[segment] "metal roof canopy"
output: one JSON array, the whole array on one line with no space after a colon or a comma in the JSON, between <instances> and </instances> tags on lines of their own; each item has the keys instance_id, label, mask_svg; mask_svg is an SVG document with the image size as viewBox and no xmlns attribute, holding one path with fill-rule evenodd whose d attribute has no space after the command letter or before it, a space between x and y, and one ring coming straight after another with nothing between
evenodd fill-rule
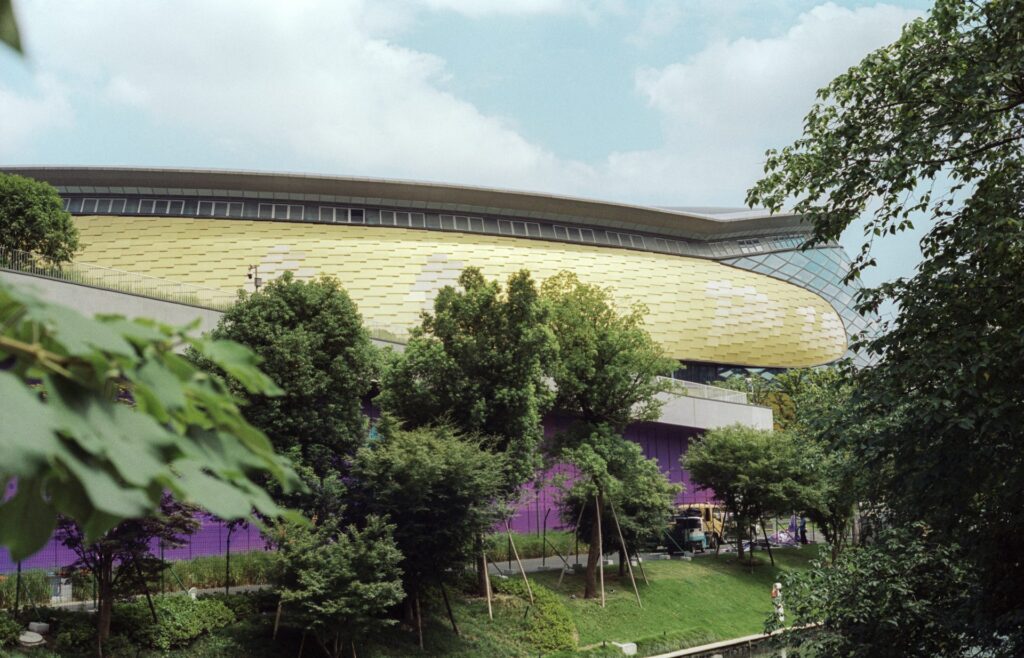
<instances>
[{"instance_id":1,"label":"metal roof canopy","mask_svg":"<svg viewBox=\"0 0 1024 658\"><path fill-rule=\"evenodd\" d=\"M604 228L630 226L656 233L702 240L810 231L800 216L789 213L772 214L765 210L660 208L539 193L426 182L271 172L161 168L33 166L3 166L0 171L43 180L57 186L188 188L192 189L334 196L366 200L386 200L411 207L452 208L485 214L515 214L524 217L539 217Z\"/></svg>"}]
</instances>

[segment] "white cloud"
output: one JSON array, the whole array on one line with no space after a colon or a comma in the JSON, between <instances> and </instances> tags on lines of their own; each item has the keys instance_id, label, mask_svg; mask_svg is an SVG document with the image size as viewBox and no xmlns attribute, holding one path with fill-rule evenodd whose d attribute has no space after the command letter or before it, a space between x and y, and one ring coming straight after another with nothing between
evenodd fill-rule
<instances>
[{"instance_id":1,"label":"white cloud","mask_svg":"<svg viewBox=\"0 0 1024 658\"><path fill-rule=\"evenodd\" d=\"M815 90L871 50L893 40L913 12L886 6L847 10L827 3L804 14L777 38L719 40L684 61L636 73L635 87L663 124L663 143L654 149L618 152L591 163L562 157L525 138L511 121L485 112L446 90L447 63L434 55L399 45L423 5L365 0L252 1L248 0L149 2L110 0L100 12L90 5L45 0L22 7L40 67L72 89L76 100L124 106L153 119L153 124L197 135L208 146L197 156L205 165L276 169L289 167L326 173L423 179L537 190L637 202L736 205L759 174L764 150L795 139ZM45 126L72 120L65 94L52 90L28 99L0 90L0 148L11 151ZM436 8L469 13L509 11L544 13L614 7L612 0L525 0L519 4L487 0L418 0ZM7 116L23 118L13 129Z\"/></svg>"},{"instance_id":2,"label":"white cloud","mask_svg":"<svg viewBox=\"0 0 1024 658\"><path fill-rule=\"evenodd\" d=\"M538 185L556 175L576 168L522 137L500 118L484 115L471 104L441 89L446 64L436 56L402 47L386 37L401 30L406 16L370 2L188 2L162 3L121 0L99 12L77 5L39 3L27 20L41 24L40 34L53 34L51 41L37 44L44 63L77 81L80 91L92 88L107 100L135 107L169 125L198 132L215 146L247 145L245 152L269 154L287 152L303 162L303 169L366 175L425 178L486 184Z\"/></svg>"},{"instance_id":3,"label":"white cloud","mask_svg":"<svg viewBox=\"0 0 1024 658\"><path fill-rule=\"evenodd\" d=\"M778 38L719 40L685 61L636 73L636 88L660 114L666 139L662 147L654 151L615 154L608 159L608 173L623 172L624 179L647 169L650 183L648 193L666 202L674 198L692 203L704 198L708 203L741 203L744 190L759 177L766 148L785 145L799 136L803 117L815 100L815 91L873 50L897 39L901 26L919 13L886 5L849 10L828 2L801 15L795 25ZM653 185L665 185L659 192Z\"/></svg>"},{"instance_id":4,"label":"white cloud","mask_svg":"<svg viewBox=\"0 0 1024 658\"><path fill-rule=\"evenodd\" d=\"M621 7L620 0L418 0L422 5L431 10L442 10L451 11L475 18L493 15L579 14L591 19L608 10L618 11Z\"/></svg>"},{"instance_id":5,"label":"white cloud","mask_svg":"<svg viewBox=\"0 0 1024 658\"><path fill-rule=\"evenodd\" d=\"M29 93L21 93L0 85L0 157L11 157L17 154L20 148L49 131L66 127L72 124L74 115L64 89L53 77L43 75L32 79L34 90Z\"/></svg>"}]
</instances>

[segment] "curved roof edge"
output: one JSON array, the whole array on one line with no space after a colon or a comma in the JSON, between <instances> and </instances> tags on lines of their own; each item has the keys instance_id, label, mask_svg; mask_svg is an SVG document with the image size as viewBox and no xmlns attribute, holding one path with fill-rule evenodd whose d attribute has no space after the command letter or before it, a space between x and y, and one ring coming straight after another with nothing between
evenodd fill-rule
<instances>
[{"instance_id":1,"label":"curved roof edge","mask_svg":"<svg viewBox=\"0 0 1024 658\"><path fill-rule=\"evenodd\" d=\"M36 178L61 187L155 187L323 195L363 199L366 204L410 204L421 207L554 219L604 227L628 225L658 233L702 239L720 239L737 235L764 235L807 230L799 215L785 213L773 214L765 210L714 209L710 208L689 209L646 206L533 192L415 181L236 170L126 167L1 166L0 171Z\"/></svg>"}]
</instances>

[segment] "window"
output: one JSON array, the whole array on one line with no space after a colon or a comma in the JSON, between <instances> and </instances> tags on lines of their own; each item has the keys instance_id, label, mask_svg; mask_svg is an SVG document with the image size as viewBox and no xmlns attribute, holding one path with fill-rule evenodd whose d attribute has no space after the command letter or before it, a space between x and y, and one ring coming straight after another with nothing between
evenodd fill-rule
<instances>
[{"instance_id":1,"label":"window","mask_svg":"<svg viewBox=\"0 0 1024 658\"><path fill-rule=\"evenodd\" d=\"M126 199L105 199L87 198L83 200L81 213L88 213L99 214L106 213L123 213L126 205Z\"/></svg>"},{"instance_id":2,"label":"window","mask_svg":"<svg viewBox=\"0 0 1024 658\"><path fill-rule=\"evenodd\" d=\"M69 211L70 207L71 200L66 198L64 199L63 200L63 207L64 211Z\"/></svg>"},{"instance_id":3,"label":"window","mask_svg":"<svg viewBox=\"0 0 1024 658\"><path fill-rule=\"evenodd\" d=\"M738 240L737 243L741 253L747 254L752 253L757 253L761 251L761 241L757 239L746 239L742 240Z\"/></svg>"},{"instance_id":4,"label":"window","mask_svg":"<svg viewBox=\"0 0 1024 658\"><path fill-rule=\"evenodd\" d=\"M620 233L609 231L605 231L606 237L609 244L613 245L638 248L642 249L646 247L643 237L638 235Z\"/></svg>"},{"instance_id":5,"label":"window","mask_svg":"<svg viewBox=\"0 0 1024 658\"><path fill-rule=\"evenodd\" d=\"M300 220L304 218L304 206L300 205L282 204L270 204L260 203L258 210L258 217L262 219Z\"/></svg>"},{"instance_id":6,"label":"window","mask_svg":"<svg viewBox=\"0 0 1024 658\"><path fill-rule=\"evenodd\" d=\"M239 202L205 201L200 201L198 205L197 215L203 216L224 217L241 217L243 213L243 204Z\"/></svg>"},{"instance_id":7,"label":"window","mask_svg":"<svg viewBox=\"0 0 1024 658\"><path fill-rule=\"evenodd\" d=\"M365 218L363 209L353 209L321 206L319 209L319 221L330 223L340 223L365 224Z\"/></svg>"},{"instance_id":8,"label":"window","mask_svg":"<svg viewBox=\"0 0 1024 658\"><path fill-rule=\"evenodd\" d=\"M483 232L484 228L483 218L454 215L441 215L440 217L442 228L448 230L466 231Z\"/></svg>"},{"instance_id":9,"label":"window","mask_svg":"<svg viewBox=\"0 0 1024 658\"><path fill-rule=\"evenodd\" d=\"M498 220L499 234L521 236L540 237L540 225L535 223L518 221L502 220Z\"/></svg>"},{"instance_id":10,"label":"window","mask_svg":"<svg viewBox=\"0 0 1024 658\"><path fill-rule=\"evenodd\" d=\"M596 243L593 230L589 229L583 229L571 227L565 227L554 225L553 229L556 238L570 241Z\"/></svg>"},{"instance_id":11,"label":"window","mask_svg":"<svg viewBox=\"0 0 1024 658\"><path fill-rule=\"evenodd\" d=\"M139 203L139 214L146 214L171 215L182 215L184 212L184 206L185 202L182 200L166 200L142 199Z\"/></svg>"}]
</instances>

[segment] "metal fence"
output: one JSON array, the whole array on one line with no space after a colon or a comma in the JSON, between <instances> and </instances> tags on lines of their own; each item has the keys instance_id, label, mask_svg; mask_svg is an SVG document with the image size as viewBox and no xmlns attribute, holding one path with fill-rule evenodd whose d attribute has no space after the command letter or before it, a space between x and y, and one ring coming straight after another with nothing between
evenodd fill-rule
<instances>
[{"instance_id":1,"label":"metal fence","mask_svg":"<svg viewBox=\"0 0 1024 658\"><path fill-rule=\"evenodd\" d=\"M226 523L202 514L195 519L201 524L195 533L184 538L179 546L165 546L155 539L150 547L151 553L169 562L171 566L161 578L160 589L168 591L185 590L193 586L200 588L221 587L227 582L233 585L248 584L264 584L267 576L266 564L252 565L248 555L270 551L271 547L255 526L243 526L230 530ZM0 608L11 607L18 580L22 583L19 597L23 603L63 603L92 598L92 580L88 575L74 574L70 568L77 560L76 554L53 536L40 551L18 563L12 559L6 548L0 547ZM229 575L228 555L231 559Z\"/></svg>"},{"instance_id":2,"label":"metal fence","mask_svg":"<svg viewBox=\"0 0 1024 658\"><path fill-rule=\"evenodd\" d=\"M81 262L74 262L57 265L28 252L0 247L0 269L100 288L108 290L216 310L227 310L235 301L238 294L220 289L210 288L143 275L138 273L108 268Z\"/></svg>"},{"instance_id":3,"label":"metal fence","mask_svg":"<svg viewBox=\"0 0 1024 658\"><path fill-rule=\"evenodd\" d=\"M748 398L747 393L675 378L661 377L661 379L667 379L671 381L678 392L693 397L742 404L748 404Z\"/></svg>"}]
</instances>

